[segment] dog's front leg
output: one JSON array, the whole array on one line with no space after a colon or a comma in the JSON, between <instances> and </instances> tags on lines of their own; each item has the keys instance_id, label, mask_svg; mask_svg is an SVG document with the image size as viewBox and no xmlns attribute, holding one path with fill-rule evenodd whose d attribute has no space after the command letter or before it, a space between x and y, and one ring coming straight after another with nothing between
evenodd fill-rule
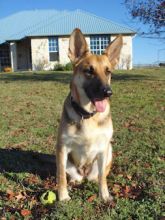
<instances>
[{"instance_id":1,"label":"dog's front leg","mask_svg":"<svg viewBox=\"0 0 165 220\"><path fill-rule=\"evenodd\" d=\"M67 158L67 152L65 147L61 147L59 148L58 146L57 151L57 177L58 189L58 193L59 201L63 201L63 200L67 201L70 200L70 197L68 193L67 186L66 170Z\"/></svg>"},{"instance_id":2,"label":"dog's front leg","mask_svg":"<svg viewBox=\"0 0 165 220\"><path fill-rule=\"evenodd\" d=\"M106 172L107 156L107 152L105 151L106 152L99 153L98 157L97 158L98 162L98 166L99 176L98 174L99 180L99 196L105 201L109 201L113 200L112 196L109 193L107 183L106 176Z\"/></svg>"}]
</instances>

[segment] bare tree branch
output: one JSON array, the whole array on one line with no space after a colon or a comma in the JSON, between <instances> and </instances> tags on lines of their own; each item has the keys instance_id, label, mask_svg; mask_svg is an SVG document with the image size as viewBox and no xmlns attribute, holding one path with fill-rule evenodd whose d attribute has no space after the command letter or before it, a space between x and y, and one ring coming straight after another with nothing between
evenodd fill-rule
<instances>
[{"instance_id":1,"label":"bare tree branch","mask_svg":"<svg viewBox=\"0 0 165 220\"><path fill-rule=\"evenodd\" d=\"M124 2L129 13L133 19L138 20L149 27L149 32L147 33L145 33L141 31L141 35L152 38L156 38L161 39L159 38L165 39L164 32L165 34L165 0L124 0Z\"/></svg>"}]
</instances>

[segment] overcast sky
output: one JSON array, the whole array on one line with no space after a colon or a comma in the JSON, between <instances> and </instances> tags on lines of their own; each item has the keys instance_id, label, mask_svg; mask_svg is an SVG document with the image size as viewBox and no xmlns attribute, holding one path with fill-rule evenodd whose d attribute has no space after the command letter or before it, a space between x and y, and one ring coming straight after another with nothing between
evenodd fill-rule
<instances>
[{"instance_id":1,"label":"overcast sky","mask_svg":"<svg viewBox=\"0 0 165 220\"><path fill-rule=\"evenodd\" d=\"M95 15L106 18L113 21L127 26L134 29L136 31L141 25L144 29L146 27L138 22L134 23L128 14L124 4L121 3L125 0L0 0L0 19L17 12L23 10L46 9L69 10L81 9L95 14ZM160 49L165 49L165 45L161 41L157 40L146 39L136 36L133 40L133 64L144 64L153 63L157 61L159 56L159 60L165 60L165 50Z\"/></svg>"}]
</instances>

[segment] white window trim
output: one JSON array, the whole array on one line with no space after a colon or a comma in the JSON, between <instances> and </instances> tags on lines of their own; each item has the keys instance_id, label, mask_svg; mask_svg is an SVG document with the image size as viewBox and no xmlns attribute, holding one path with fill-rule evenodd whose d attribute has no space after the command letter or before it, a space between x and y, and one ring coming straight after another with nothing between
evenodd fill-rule
<instances>
[{"instance_id":1,"label":"white window trim","mask_svg":"<svg viewBox=\"0 0 165 220\"><path fill-rule=\"evenodd\" d=\"M101 55L104 49L101 49L102 43L101 45L102 37L108 37L109 39L108 45L111 41L111 35L91 35L90 38L90 48L91 52L92 52L94 53L99 51L100 56ZM99 49L91 49L91 38L93 37L98 37L99 39ZM92 51L96 51L94 52Z\"/></svg>"},{"instance_id":2,"label":"white window trim","mask_svg":"<svg viewBox=\"0 0 165 220\"><path fill-rule=\"evenodd\" d=\"M54 36L48 38L48 39L49 53L53 52L51 53L58 52L59 52L59 41L58 37ZM56 44L57 42L56 49L54 50L50 50L51 47L54 47L52 46L50 46L50 39L56 39Z\"/></svg>"}]
</instances>

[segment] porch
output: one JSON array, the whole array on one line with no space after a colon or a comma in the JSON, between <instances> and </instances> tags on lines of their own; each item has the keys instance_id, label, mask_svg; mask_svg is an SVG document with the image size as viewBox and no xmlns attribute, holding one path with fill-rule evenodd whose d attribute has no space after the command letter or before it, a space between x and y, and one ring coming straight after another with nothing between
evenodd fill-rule
<instances>
[{"instance_id":1,"label":"porch","mask_svg":"<svg viewBox=\"0 0 165 220\"><path fill-rule=\"evenodd\" d=\"M28 38L18 41L5 43L5 44L0 45L0 71L3 71L5 67L11 67L13 71L17 71L30 70L32 69L31 49L31 40Z\"/></svg>"}]
</instances>

